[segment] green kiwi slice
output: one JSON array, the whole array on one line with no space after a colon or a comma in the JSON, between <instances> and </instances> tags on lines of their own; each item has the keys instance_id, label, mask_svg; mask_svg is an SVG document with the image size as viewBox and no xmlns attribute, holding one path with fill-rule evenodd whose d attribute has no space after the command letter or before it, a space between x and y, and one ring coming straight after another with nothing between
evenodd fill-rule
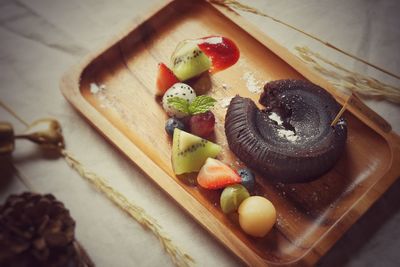
<instances>
[{"instance_id":1,"label":"green kiwi slice","mask_svg":"<svg viewBox=\"0 0 400 267\"><path fill-rule=\"evenodd\" d=\"M194 77L210 69L211 65L211 61L199 48L196 42L192 40L186 40L179 43L171 58L171 62L172 70L174 74L180 81L184 81Z\"/></svg>"},{"instance_id":2,"label":"green kiwi slice","mask_svg":"<svg viewBox=\"0 0 400 267\"><path fill-rule=\"evenodd\" d=\"M207 158L211 157L213 158L217 156L221 150L221 146L204 139L181 130L175 127L173 138L172 153L172 164L174 172L177 175L185 173L195 172L200 170Z\"/></svg>"}]
</instances>

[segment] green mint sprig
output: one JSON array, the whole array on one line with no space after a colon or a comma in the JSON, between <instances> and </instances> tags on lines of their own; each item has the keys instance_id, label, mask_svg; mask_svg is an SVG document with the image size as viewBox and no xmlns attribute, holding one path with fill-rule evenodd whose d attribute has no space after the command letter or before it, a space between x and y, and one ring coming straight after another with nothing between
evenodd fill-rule
<instances>
[{"instance_id":1,"label":"green mint sprig","mask_svg":"<svg viewBox=\"0 0 400 267\"><path fill-rule=\"evenodd\" d=\"M190 103L186 100L180 97L173 97L168 99L167 102L168 104L179 111L189 115L193 115L207 112L210 109L214 106L217 101L213 98L209 96L203 95L199 96L198 96Z\"/></svg>"}]
</instances>

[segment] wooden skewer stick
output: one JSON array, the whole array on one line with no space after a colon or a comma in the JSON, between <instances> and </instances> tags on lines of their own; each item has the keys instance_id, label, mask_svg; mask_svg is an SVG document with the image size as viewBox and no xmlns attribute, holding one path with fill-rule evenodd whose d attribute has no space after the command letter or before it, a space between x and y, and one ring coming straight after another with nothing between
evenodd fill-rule
<instances>
[{"instance_id":1,"label":"wooden skewer stick","mask_svg":"<svg viewBox=\"0 0 400 267\"><path fill-rule=\"evenodd\" d=\"M346 109L350 101L353 97L353 93L351 93L349 97L347 99L342 107L332 122L330 126L332 127L336 125L342 115Z\"/></svg>"}]
</instances>

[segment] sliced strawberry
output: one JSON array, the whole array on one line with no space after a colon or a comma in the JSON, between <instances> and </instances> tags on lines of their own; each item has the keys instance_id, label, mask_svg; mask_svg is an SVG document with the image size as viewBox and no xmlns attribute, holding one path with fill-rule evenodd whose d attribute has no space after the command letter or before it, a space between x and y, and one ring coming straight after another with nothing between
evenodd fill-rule
<instances>
[{"instance_id":1,"label":"sliced strawberry","mask_svg":"<svg viewBox=\"0 0 400 267\"><path fill-rule=\"evenodd\" d=\"M202 40L198 44L199 48L208 56L211 58L212 63L211 72L217 72L225 69L231 66L237 62L240 56L240 52L235 43L231 40L225 37L221 36L210 36L199 39Z\"/></svg>"},{"instance_id":2,"label":"sliced strawberry","mask_svg":"<svg viewBox=\"0 0 400 267\"><path fill-rule=\"evenodd\" d=\"M207 189L219 189L233 184L240 183L241 179L239 175L233 170L228 166L222 162L216 159L208 158L203 166L200 170L197 177L197 181L200 186Z\"/></svg>"},{"instance_id":3,"label":"sliced strawberry","mask_svg":"<svg viewBox=\"0 0 400 267\"><path fill-rule=\"evenodd\" d=\"M178 79L168 67L163 63L159 63L158 68L158 73L156 83L156 95L162 96L170 87L179 81Z\"/></svg>"}]
</instances>

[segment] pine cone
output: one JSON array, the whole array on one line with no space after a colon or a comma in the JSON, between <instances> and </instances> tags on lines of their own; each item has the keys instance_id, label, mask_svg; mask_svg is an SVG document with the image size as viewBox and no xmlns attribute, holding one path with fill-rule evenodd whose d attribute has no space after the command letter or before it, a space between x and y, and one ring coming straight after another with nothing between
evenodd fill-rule
<instances>
[{"instance_id":1,"label":"pine cone","mask_svg":"<svg viewBox=\"0 0 400 267\"><path fill-rule=\"evenodd\" d=\"M75 222L71 217L68 211L61 202L57 201L52 194L42 195L31 193L24 193L20 195L11 195L7 200L5 204L0 206L0 266L33 267L33 266L56 267L90 266L92 265L86 254L82 250L74 238Z\"/></svg>"}]
</instances>

